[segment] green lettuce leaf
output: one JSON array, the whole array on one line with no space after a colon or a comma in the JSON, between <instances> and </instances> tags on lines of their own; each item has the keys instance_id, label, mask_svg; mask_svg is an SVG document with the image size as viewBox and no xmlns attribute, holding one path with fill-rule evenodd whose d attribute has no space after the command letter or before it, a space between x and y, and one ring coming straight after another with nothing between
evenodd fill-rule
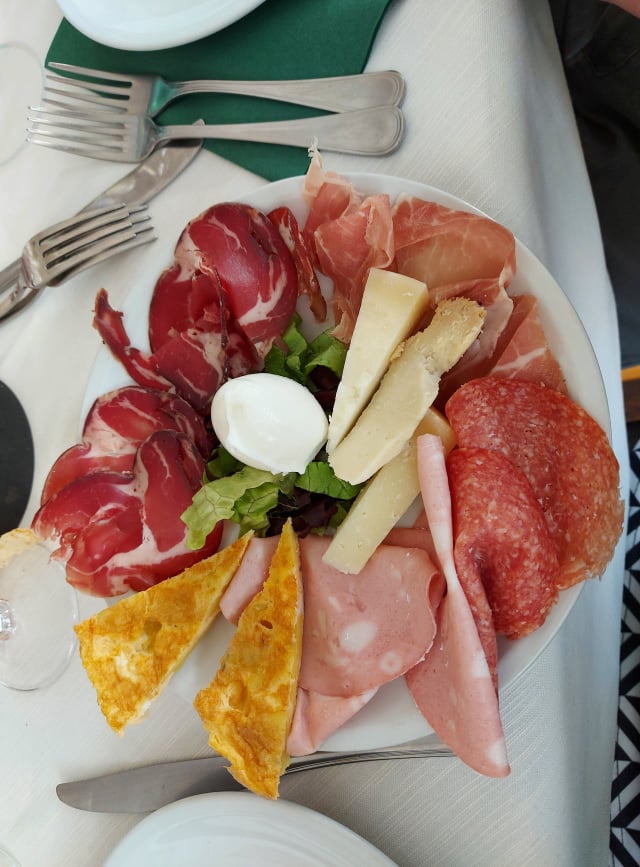
<instances>
[{"instance_id":1,"label":"green lettuce leaf","mask_svg":"<svg viewBox=\"0 0 640 867\"><path fill-rule=\"evenodd\" d=\"M198 549L203 546L207 536L220 520L233 520L247 529L268 524L267 512L277 500L281 490L291 490L296 474L285 476L275 476L270 472L245 466L231 475L208 482L194 495L192 503L181 516L188 529L186 545L191 549Z\"/></svg>"},{"instance_id":2,"label":"green lettuce leaf","mask_svg":"<svg viewBox=\"0 0 640 867\"><path fill-rule=\"evenodd\" d=\"M323 332L310 342L306 338L300 329L300 316L296 313L283 335L283 339L288 351L286 352L279 346L273 346L265 359L265 372L287 377L293 379L313 391L314 387L310 377L311 372L318 366L326 367L339 377L341 377L347 350L347 346L327 331Z\"/></svg>"}]
</instances>

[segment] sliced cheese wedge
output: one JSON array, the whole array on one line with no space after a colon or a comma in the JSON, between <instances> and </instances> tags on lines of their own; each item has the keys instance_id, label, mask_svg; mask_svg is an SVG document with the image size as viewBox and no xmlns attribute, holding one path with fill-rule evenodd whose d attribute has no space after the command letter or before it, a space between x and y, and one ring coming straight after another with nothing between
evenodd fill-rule
<instances>
[{"instance_id":1,"label":"sliced cheese wedge","mask_svg":"<svg viewBox=\"0 0 640 867\"><path fill-rule=\"evenodd\" d=\"M465 298L452 298L440 302L429 326L400 345L378 389L350 432L329 457L329 462L338 477L353 484L365 482L400 452L411 437L437 395L441 376L457 362L479 334L485 317L485 309L476 302Z\"/></svg>"},{"instance_id":2,"label":"sliced cheese wedge","mask_svg":"<svg viewBox=\"0 0 640 867\"><path fill-rule=\"evenodd\" d=\"M446 453L455 446L455 434L444 416L431 407L409 441L401 450L399 454L380 469L361 491L341 524L322 558L326 563L344 573L355 574L359 573L380 544L409 508L420 492L420 481L418 476L416 439L419 435L430 433L438 435L442 440Z\"/></svg>"},{"instance_id":3,"label":"sliced cheese wedge","mask_svg":"<svg viewBox=\"0 0 640 867\"><path fill-rule=\"evenodd\" d=\"M426 284L406 276L376 268L371 268L366 283L361 305L347 354L341 381L338 387L330 421L326 448L329 455L349 431L377 388L398 345L414 331L428 304L428 290Z\"/></svg>"},{"instance_id":4,"label":"sliced cheese wedge","mask_svg":"<svg viewBox=\"0 0 640 867\"><path fill-rule=\"evenodd\" d=\"M303 594L298 542L289 520L283 530L263 586L242 613L235 633L213 681L197 695L194 704L209 735L209 744L231 762L230 773L242 784L256 793L269 798L277 798L280 777L289 763L286 745L295 706L302 648Z\"/></svg>"},{"instance_id":5,"label":"sliced cheese wedge","mask_svg":"<svg viewBox=\"0 0 640 867\"><path fill-rule=\"evenodd\" d=\"M219 601L242 560L252 534L248 533L226 548L180 573L146 590L124 598L74 627L79 639L81 660L96 691L99 705L110 726L121 736L128 724L139 721L199 640L219 611Z\"/></svg>"}]
</instances>

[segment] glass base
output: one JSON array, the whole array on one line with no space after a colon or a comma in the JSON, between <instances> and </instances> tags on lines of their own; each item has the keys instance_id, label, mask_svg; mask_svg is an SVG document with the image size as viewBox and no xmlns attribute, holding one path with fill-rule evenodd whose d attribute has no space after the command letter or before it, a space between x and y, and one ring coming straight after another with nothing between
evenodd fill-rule
<instances>
[{"instance_id":1,"label":"glass base","mask_svg":"<svg viewBox=\"0 0 640 867\"><path fill-rule=\"evenodd\" d=\"M0 867L20 867L19 863L16 860L9 852L1 848L0 849Z\"/></svg>"},{"instance_id":2,"label":"glass base","mask_svg":"<svg viewBox=\"0 0 640 867\"><path fill-rule=\"evenodd\" d=\"M37 544L18 555L0 571L0 684L18 690L31 690L43 687L57 679L68 666L77 643L73 626L78 620L78 604L75 591L66 581L64 569L59 563L49 560L50 552L45 545Z\"/></svg>"}]
</instances>

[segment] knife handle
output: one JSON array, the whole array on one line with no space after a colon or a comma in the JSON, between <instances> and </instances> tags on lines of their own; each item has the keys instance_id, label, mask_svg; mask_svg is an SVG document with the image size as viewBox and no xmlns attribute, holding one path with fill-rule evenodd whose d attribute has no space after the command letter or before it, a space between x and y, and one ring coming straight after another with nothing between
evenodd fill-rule
<instances>
[{"instance_id":1,"label":"knife handle","mask_svg":"<svg viewBox=\"0 0 640 867\"><path fill-rule=\"evenodd\" d=\"M21 259L18 259L0 271L0 321L21 309L32 297L37 291L27 285L23 275Z\"/></svg>"}]
</instances>

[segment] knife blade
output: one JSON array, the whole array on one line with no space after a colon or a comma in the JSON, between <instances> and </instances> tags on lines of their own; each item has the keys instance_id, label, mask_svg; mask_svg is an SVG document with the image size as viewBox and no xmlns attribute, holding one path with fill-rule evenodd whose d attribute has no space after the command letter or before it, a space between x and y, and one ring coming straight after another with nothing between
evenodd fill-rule
<instances>
[{"instance_id":1,"label":"knife blade","mask_svg":"<svg viewBox=\"0 0 640 867\"><path fill-rule=\"evenodd\" d=\"M57 797L65 804L84 811L119 813L147 813L180 799L210 792L237 791L243 788L227 771L228 763L224 756L216 755L211 757L173 761L133 768L89 779L58 784L56 789ZM434 734L397 748L372 750L364 752L320 752L312 755L293 758L285 774L318 768L358 762L416 758L453 757L451 752Z\"/></svg>"},{"instance_id":2,"label":"knife blade","mask_svg":"<svg viewBox=\"0 0 640 867\"><path fill-rule=\"evenodd\" d=\"M160 192L190 164L202 147L202 140L189 140L182 142L172 142L157 149L125 176L86 205L81 212L108 205L123 204L132 207L146 203ZM38 291L27 286L22 278L22 265L20 257L0 272L0 321L20 310L34 298ZM50 285L56 285L65 279L61 278Z\"/></svg>"}]
</instances>

